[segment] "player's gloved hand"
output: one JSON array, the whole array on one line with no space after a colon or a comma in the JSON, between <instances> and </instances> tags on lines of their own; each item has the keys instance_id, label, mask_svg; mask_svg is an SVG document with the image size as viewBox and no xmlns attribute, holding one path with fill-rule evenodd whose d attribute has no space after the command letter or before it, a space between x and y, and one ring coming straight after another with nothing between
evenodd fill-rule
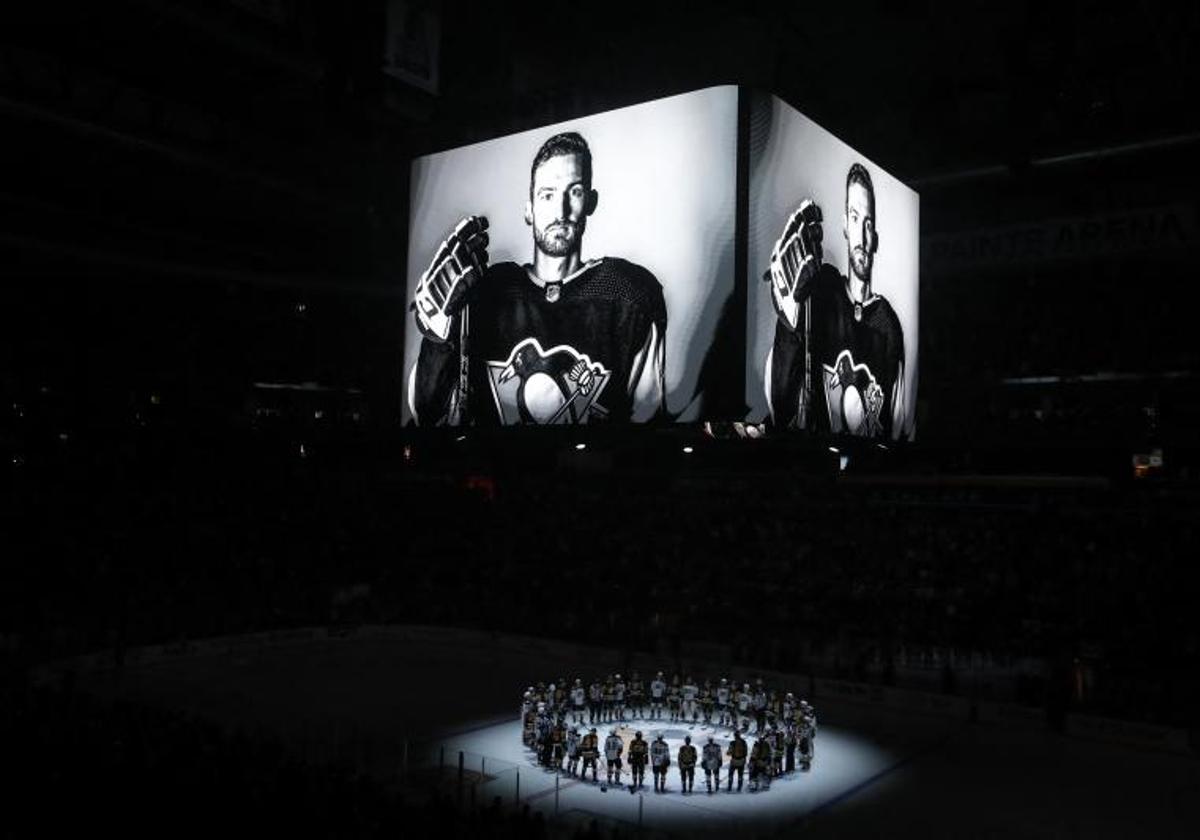
<instances>
[{"instance_id":1,"label":"player's gloved hand","mask_svg":"<svg viewBox=\"0 0 1200 840\"><path fill-rule=\"evenodd\" d=\"M464 306L469 291L479 280L488 263L488 220L481 216L469 216L462 219L442 243L428 268L422 275L417 285L412 308L415 312L417 325L424 336L438 343L448 341L454 320Z\"/></svg>"},{"instance_id":2,"label":"player's gloved hand","mask_svg":"<svg viewBox=\"0 0 1200 840\"><path fill-rule=\"evenodd\" d=\"M810 285L818 274L822 263L822 214L819 206L809 199L805 199L789 219L772 251L768 272L764 274L763 280L771 284L773 302L779 316L791 330L795 330L798 324L800 304L810 292Z\"/></svg>"}]
</instances>

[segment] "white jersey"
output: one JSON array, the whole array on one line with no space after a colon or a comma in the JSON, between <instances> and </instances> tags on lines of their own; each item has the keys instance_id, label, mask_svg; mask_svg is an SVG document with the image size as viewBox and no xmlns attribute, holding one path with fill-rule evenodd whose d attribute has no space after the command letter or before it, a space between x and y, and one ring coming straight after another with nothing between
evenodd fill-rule
<instances>
[{"instance_id":1,"label":"white jersey","mask_svg":"<svg viewBox=\"0 0 1200 840\"><path fill-rule=\"evenodd\" d=\"M582 686L577 686L571 689L571 699L574 706L581 707L584 705L586 692Z\"/></svg>"},{"instance_id":2,"label":"white jersey","mask_svg":"<svg viewBox=\"0 0 1200 840\"><path fill-rule=\"evenodd\" d=\"M690 702L696 699L698 692L698 687L692 683L688 683L683 685L681 689L683 700Z\"/></svg>"},{"instance_id":3,"label":"white jersey","mask_svg":"<svg viewBox=\"0 0 1200 840\"><path fill-rule=\"evenodd\" d=\"M705 744L703 748L702 759L702 765L705 770L714 771L719 769L722 762L722 751L720 745L714 742Z\"/></svg>"},{"instance_id":4,"label":"white jersey","mask_svg":"<svg viewBox=\"0 0 1200 840\"><path fill-rule=\"evenodd\" d=\"M728 705L730 697L730 689L726 686L719 686L716 691L716 699L718 704L722 706Z\"/></svg>"},{"instance_id":5,"label":"white jersey","mask_svg":"<svg viewBox=\"0 0 1200 840\"><path fill-rule=\"evenodd\" d=\"M747 692L738 692L736 696L736 701L739 711L745 712L749 709L751 701L751 695Z\"/></svg>"},{"instance_id":6,"label":"white jersey","mask_svg":"<svg viewBox=\"0 0 1200 840\"><path fill-rule=\"evenodd\" d=\"M568 756L573 758L578 755L580 739L579 733L575 731L569 731L566 737L566 751Z\"/></svg>"},{"instance_id":7,"label":"white jersey","mask_svg":"<svg viewBox=\"0 0 1200 840\"><path fill-rule=\"evenodd\" d=\"M611 735L606 738L604 750L606 759L610 761L618 759L623 751L623 740L617 735Z\"/></svg>"},{"instance_id":8,"label":"white jersey","mask_svg":"<svg viewBox=\"0 0 1200 840\"><path fill-rule=\"evenodd\" d=\"M651 743L650 750L650 757L652 765L659 767L665 766L669 763L670 757L669 746L663 741L657 740Z\"/></svg>"},{"instance_id":9,"label":"white jersey","mask_svg":"<svg viewBox=\"0 0 1200 840\"><path fill-rule=\"evenodd\" d=\"M618 682L614 687L614 694L616 702L621 703L624 701L626 686L624 682Z\"/></svg>"},{"instance_id":10,"label":"white jersey","mask_svg":"<svg viewBox=\"0 0 1200 840\"><path fill-rule=\"evenodd\" d=\"M663 696L666 690L666 685L664 681L655 678L650 684L651 695L656 699L662 699Z\"/></svg>"}]
</instances>

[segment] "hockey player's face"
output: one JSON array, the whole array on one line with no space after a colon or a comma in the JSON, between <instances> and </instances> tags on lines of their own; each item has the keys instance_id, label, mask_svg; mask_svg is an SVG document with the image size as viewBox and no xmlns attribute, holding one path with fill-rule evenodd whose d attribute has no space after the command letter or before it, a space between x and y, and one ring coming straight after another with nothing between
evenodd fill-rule
<instances>
[{"instance_id":1,"label":"hockey player's face","mask_svg":"<svg viewBox=\"0 0 1200 840\"><path fill-rule=\"evenodd\" d=\"M586 226L590 189L590 185L585 183L582 161L577 154L555 155L541 164L535 172L531 192L530 222L533 228L536 245L541 252L551 257L562 257L578 250Z\"/></svg>"},{"instance_id":2,"label":"hockey player's face","mask_svg":"<svg viewBox=\"0 0 1200 840\"><path fill-rule=\"evenodd\" d=\"M862 184L855 182L848 187L847 192L845 222L845 235L847 242L850 267L856 277L865 282L870 282L873 260L873 243L875 234L874 203L873 196Z\"/></svg>"}]
</instances>

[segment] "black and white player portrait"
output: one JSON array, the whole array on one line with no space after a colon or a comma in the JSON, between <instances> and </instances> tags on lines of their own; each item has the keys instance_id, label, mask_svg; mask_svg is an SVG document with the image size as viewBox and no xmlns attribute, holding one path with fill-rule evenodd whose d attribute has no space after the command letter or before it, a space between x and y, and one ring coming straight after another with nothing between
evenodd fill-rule
<instances>
[{"instance_id":1,"label":"black and white player portrait","mask_svg":"<svg viewBox=\"0 0 1200 840\"><path fill-rule=\"evenodd\" d=\"M785 217L774 207L759 218L759 237L765 239L770 217L782 218L770 248L759 245L762 251L757 313L757 346L749 355L760 367L754 382L760 383L767 416L774 426L883 440L908 439L913 434L911 393L915 384L917 211L916 195L798 114L801 124L792 121L794 168L768 185L765 165L751 191L761 203L779 203L790 190L793 203ZM884 190L894 193L886 204L882 199Z\"/></svg>"},{"instance_id":2,"label":"black and white player portrait","mask_svg":"<svg viewBox=\"0 0 1200 840\"><path fill-rule=\"evenodd\" d=\"M409 307L413 326L406 347L408 417L422 425L559 425L675 419L699 406L703 390L699 375L704 346L716 329L715 314L733 289L732 250L734 138L699 147L679 119L657 119L652 107L663 102L694 122L713 119L689 95L592 117L558 129L534 131L416 161L415 168L410 273L417 273ZM696 180L682 181L681 165L710 166L720 160L711 183L700 185L711 201L698 201ZM505 176L478 181L479 169L503 162ZM723 237L729 240L728 254L708 254ZM595 227L602 248L592 248ZM731 91L723 98L737 107Z\"/></svg>"}]
</instances>

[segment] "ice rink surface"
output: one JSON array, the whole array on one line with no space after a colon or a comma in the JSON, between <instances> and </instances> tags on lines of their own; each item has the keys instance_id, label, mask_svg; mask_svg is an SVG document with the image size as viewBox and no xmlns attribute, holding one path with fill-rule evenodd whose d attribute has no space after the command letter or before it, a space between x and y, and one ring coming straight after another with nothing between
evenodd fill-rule
<instances>
[{"instance_id":1,"label":"ice rink surface","mask_svg":"<svg viewBox=\"0 0 1200 840\"><path fill-rule=\"evenodd\" d=\"M740 793L735 779L732 792L728 792L728 758L723 759L721 791L708 794L703 770L698 767L692 793L684 794L676 756L687 735L699 750L711 734L724 750L732 734L726 728L631 719L620 726L640 730L649 742L661 732L671 751L672 763L668 771L666 793L655 793L651 773L647 769L644 787L636 793L629 789L631 778L627 763L622 774L623 787L608 786L604 758L598 762L598 784L556 772L537 766L532 752L522 745L520 720L514 720L485 726L446 739L445 746L452 759L460 749L470 770L478 769L479 755L501 760L483 764L484 774L507 780L489 784L486 792L501 796L510 792L509 770L520 767L521 798L554 809L557 788L557 811L599 816L625 823L638 824L640 810L643 824L693 833L698 830L744 831L761 824L777 826L794 823L858 785L884 772L897 760L888 751L839 727L822 727L818 737L816 757L810 771L799 770L773 781L769 788L752 792L748 770ZM614 724L596 724L601 745Z\"/></svg>"},{"instance_id":2,"label":"ice rink surface","mask_svg":"<svg viewBox=\"0 0 1200 840\"><path fill-rule=\"evenodd\" d=\"M768 792L706 795L700 770L692 796L681 796L677 766L671 765L667 794L644 793L643 823L655 833L678 836L715 833L730 837L753 836L979 838L1190 838L1200 836L1200 762L1196 758L1062 736L1037 727L979 724L816 697L820 728L812 770L775 782ZM315 759L352 757L381 779L394 780L407 751L447 748L451 765L462 748L467 771L478 756L492 759L474 792L480 805L511 791L532 808L554 813L554 774L538 768L522 745L516 715L524 686L564 674L593 675L609 668L546 650L521 651L453 640L349 637L194 655L81 676L78 684L98 693L180 710L279 737L293 749ZM559 787L558 812L613 826L636 824L638 796L563 779Z\"/></svg>"}]
</instances>

